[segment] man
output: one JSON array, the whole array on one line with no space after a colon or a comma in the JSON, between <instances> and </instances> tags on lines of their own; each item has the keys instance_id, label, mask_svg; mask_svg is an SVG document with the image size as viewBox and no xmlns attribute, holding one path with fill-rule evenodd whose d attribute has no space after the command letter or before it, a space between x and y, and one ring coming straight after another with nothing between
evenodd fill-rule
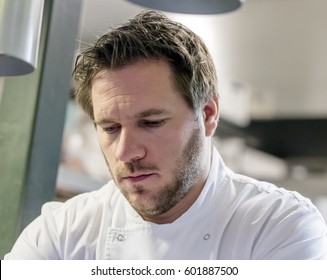
<instances>
[{"instance_id":1,"label":"man","mask_svg":"<svg viewBox=\"0 0 327 280\"><path fill-rule=\"evenodd\" d=\"M94 122L102 151L113 179L98 191L82 194L63 203L53 202L45 205L40 216L26 228L6 258L11 259L322 259L327 258L326 225L321 216L309 200L296 193L234 173L226 167L210 141L218 124L219 107L216 75L214 65L206 47L199 37L185 27L156 12L148 11L140 14L125 24L104 35L91 47L85 50L77 60L74 72L76 87L76 99Z\"/></svg>"}]
</instances>

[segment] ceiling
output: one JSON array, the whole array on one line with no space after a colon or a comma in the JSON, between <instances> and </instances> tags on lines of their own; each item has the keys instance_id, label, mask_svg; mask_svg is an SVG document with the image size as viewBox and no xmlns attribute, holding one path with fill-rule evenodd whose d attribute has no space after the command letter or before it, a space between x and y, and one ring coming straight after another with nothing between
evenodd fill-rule
<instances>
[{"instance_id":1,"label":"ceiling","mask_svg":"<svg viewBox=\"0 0 327 280\"><path fill-rule=\"evenodd\" d=\"M183 23L201 36L207 44L214 58L218 73L219 80L221 117L220 133L226 135L241 135L247 139L249 144L281 157L316 156L327 156L327 40L327 0L247 0L241 8L231 13L216 15L186 15L165 13L170 17ZM110 27L116 26L142 10L143 8L123 0L84 0L84 5L79 38L81 48L92 42Z\"/></svg>"}]
</instances>

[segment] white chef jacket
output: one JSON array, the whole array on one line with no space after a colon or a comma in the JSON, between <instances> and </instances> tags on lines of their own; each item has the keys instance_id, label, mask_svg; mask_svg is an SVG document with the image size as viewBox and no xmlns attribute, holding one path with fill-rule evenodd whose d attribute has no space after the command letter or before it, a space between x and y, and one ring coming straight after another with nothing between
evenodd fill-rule
<instances>
[{"instance_id":1,"label":"white chef jacket","mask_svg":"<svg viewBox=\"0 0 327 280\"><path fill-rule=\"evenodd\" d=\"M6 255L4 259L203 259L327 259L327 247L326 224L316 208L309 200L296 193L234 173L226 168L217 151L213 149L212 163L208 178L201 194L187 212L170 224L157 224L145 221L139 215L130 205L112 181L97 191L79 195L64 203L56 202L47 203L43 206L41 215L22 232L11 252Z\"/></svg>"}]
</instances>

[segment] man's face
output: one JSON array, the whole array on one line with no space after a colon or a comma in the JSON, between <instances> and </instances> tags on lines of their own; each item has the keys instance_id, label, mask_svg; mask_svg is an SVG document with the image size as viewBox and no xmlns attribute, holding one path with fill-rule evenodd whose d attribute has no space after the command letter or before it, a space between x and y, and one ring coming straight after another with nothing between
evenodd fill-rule
<instances>
[{"instance_id":1,"label":"man's face","mask_svg":"<svg viewBox=\"0 0 327 280\"><path fill-rule=\"evenodd\" d=\"M103 70L95 78L92 88L92 96L94 111L94 119L96 124L100 145L113 178L123 194L136 211L143 217L157 217L163 215L178 204L183 203L183 199L194 186L203 187L208 168L206 156L205 135L202 115L196 117L174 85L173 74L167 62L160 60L152 60L150 61L141 61L117 70Z\"/></svg>"}]
</instances>

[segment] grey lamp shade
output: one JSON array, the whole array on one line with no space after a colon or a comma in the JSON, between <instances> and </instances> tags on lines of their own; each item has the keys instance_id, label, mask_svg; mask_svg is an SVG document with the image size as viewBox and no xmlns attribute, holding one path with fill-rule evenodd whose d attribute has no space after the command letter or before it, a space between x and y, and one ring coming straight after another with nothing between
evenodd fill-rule
<instances>
[{"instance_id":1,"label":"grey lamp shade","mask_svg":"<svg viewBox=\"0 0 327 280\"><path fill-rule=\"evenodd\" d=\"M180 13L195 14L217 14L230 12L234 10L238 9L245 0L126 0L128 1L148 8L170 12Z\"/></svg>"},{"instance_id":2,"label":"grey lamp shade","mask_svg":"<svg viewBox=\"0 0 327 280\"><path fill-rule=\"evenodd\" d=\"M35 70L37 64L39 44L41 31L44 0L0 0L0 76L11 76L27 74Z\"/></svg>"}]
</instances>

